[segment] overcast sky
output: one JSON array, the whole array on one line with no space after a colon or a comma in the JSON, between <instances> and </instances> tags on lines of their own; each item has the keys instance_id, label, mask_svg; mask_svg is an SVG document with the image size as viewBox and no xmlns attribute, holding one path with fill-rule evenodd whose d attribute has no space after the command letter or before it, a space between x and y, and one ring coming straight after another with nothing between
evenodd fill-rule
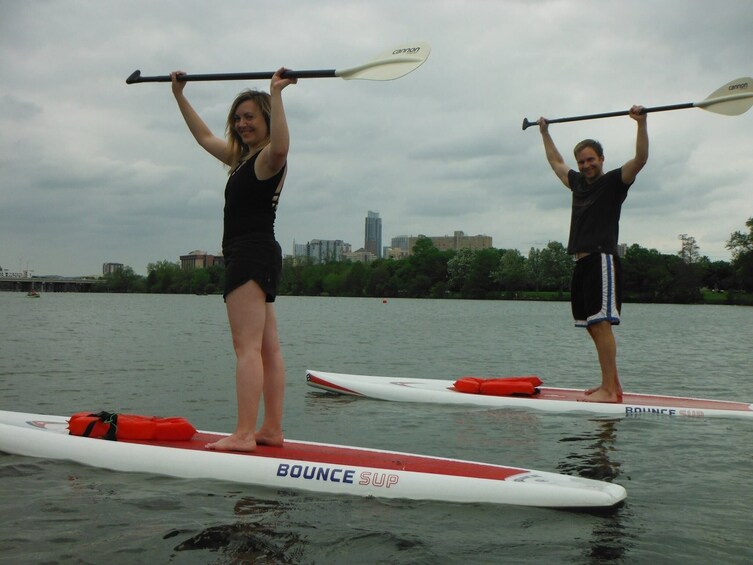
<instances>
[{"instance_id":1,"label":"overcast sky","mask_svg":"<svg viewBox=\"0 0 753 565\"><path fill-rule=\"evenodd\" d=\"M287 180L278 211L277 235L285 253L312 239L340 239L362 248L367 211L380 212L385 246L397 235L486 234L497 248L529 249L567 240L570 196L548 167L537 128L521 131L522 118L560 117L698 101L735 78L753 75L753 3L748 0L593 0L410 0L269 0L206 2L183 0L0 0L0 266L8 270L31 269L35 275L99 275L104 262L121 262L146 275L147 263L171 260L196 249L220 253L225 170L190 137L166 83L126 85L125 79L137 68L145 75L161 75L178 68L191 73L270 71L283 65L295 69L343 69L358 65L401 43L426 40L433 48L427 63L399 80L384 82L309 78L283 91L292 139ZM729 261L725 243L753 214L753 111L733 118L693 108L649 115L650 157L623 206L620 241L670 253L680 251L679 233L694 236L703 256ZM635 126L628 116L552 125L549 131L570 165L573 145L587 136L601 140L605 148L605 168L616 168L634 155ZM213 131L221 136L230 101L245 86L268 90L266 81L189 83L185 93Z\"/></svg>"}]
</instances>

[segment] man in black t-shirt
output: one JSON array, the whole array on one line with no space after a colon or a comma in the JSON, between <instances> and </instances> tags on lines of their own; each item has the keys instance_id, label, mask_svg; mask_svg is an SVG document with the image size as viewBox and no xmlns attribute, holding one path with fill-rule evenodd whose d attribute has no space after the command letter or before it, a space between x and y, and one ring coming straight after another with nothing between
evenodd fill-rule
<instances>
[{"instance_id":1,"label":"man in black t-shirt","mask_svg":"<svg viewBox=\"0 0 753 565\"><path fill-rule=\"evenodd\" d=\"M548 131L548 123L544 117L538 120L547 159L555 174L572 193L572 207L568 251L576 260L571 289L571 304L576 326L587 328L597 350L602 376L601 385L586 391L583 400L595 402L621 402L622 392L617 371L615 338L611 326L619 324L621 303L621 269L617 249L621 207L636 176L647 162L649 145L645 112L643 106L632 106L629 115L637 123L636 154L620 168L604 173L603 169L604 159L603 149L597 141L589 139L578 143L574 150L578 173L566 165Z\"/></svg>"}]
</instances>

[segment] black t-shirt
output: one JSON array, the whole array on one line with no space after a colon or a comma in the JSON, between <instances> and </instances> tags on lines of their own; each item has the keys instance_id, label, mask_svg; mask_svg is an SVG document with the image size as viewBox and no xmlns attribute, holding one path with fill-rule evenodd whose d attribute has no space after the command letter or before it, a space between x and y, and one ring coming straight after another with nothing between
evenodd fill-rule
<instances>
[{"instance_id":1,"label":"black t-shirt","mask_svg":"<svg viewBox=\"0 0 753 565\"><path fill-rule=\"evenodd\" d=\"M589 184L581 173L571 170L568 174L568 180L572 193L572 206L570 230L567 252L571 254L581 252L617 254L621 208L631 184L622 183L620 168L605 173L594 182Z\"/></svg>"}]
</instances>

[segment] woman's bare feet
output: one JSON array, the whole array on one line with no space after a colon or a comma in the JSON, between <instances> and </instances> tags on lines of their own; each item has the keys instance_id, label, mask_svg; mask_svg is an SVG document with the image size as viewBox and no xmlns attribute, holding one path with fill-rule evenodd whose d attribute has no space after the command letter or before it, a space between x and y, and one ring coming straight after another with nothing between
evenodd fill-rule
<instances>
[{"instance_id":1,"label":"woman's bare feet","mask_svg":"<svg viewBox=\"0 0 753 565\"><path fill-rule=\"evenodd\" d=\"M229 451L252 452L256 450L256 442L253 438L249 439L237 436L234 434L212 443L206 444L205 448L209 450L222 451Z\"/></svg>"},{"instance_id":2,"label":"woman's bare feet","mask_svg":"<svg viewBox=\"0 0 753 565\"><path fill-rule=\"evenodd\" d=\"M278 447L282 447L284 442L284 438L282 432L274 433L269 433L264 430L259 430L255 435L255 440L257 445L264 445Z\"/></svg>"}]
</instances>

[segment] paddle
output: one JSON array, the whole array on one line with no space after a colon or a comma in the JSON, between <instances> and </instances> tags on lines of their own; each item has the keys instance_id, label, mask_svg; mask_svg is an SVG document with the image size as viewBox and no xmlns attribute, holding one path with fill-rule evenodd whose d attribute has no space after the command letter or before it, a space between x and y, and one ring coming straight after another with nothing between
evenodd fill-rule
<instances>
[{"instance_id":1,"label":"paddle","mask_svg":"<svg viewBox=\"0 0 753 565\"><path fill-rule=\"evenodd\" d=\"M691 108L696 107L716 113L732 116L743 114L753 106L753 78L743 77L734 80L724 85L715 91L702 101L655 107L645 108L644 113ZM549 124L628 115L629 111L612 112L546 120ZM524 130L533 125L537 125L537 121L530 121L524 117L522 128Z\"/></svg>"},{"instance_id":2,"label":"paddle","mask_svg":"<svg viewBox=\"0 0 753 565\"><path fill-rule=\"evenodd\" d=\"M401 45L382 53L374 59L364 64L347 69L313 70L299 71L289 70L284 72L283 77L290 78L333 78L338 77L346 80L357 79L385 81L399 78L411 72L423 64L429 56L431 48L429 44L424 42L415 42ZM242 72L240 73L194 74L188 74L178 77L182 81L207 81L271 79L275 72ZM171 82L170 75L150 76L141 76L140 70L136 70L126 80L126 84L132 84L146 82Z\"/></svg>"}]
</instances>

